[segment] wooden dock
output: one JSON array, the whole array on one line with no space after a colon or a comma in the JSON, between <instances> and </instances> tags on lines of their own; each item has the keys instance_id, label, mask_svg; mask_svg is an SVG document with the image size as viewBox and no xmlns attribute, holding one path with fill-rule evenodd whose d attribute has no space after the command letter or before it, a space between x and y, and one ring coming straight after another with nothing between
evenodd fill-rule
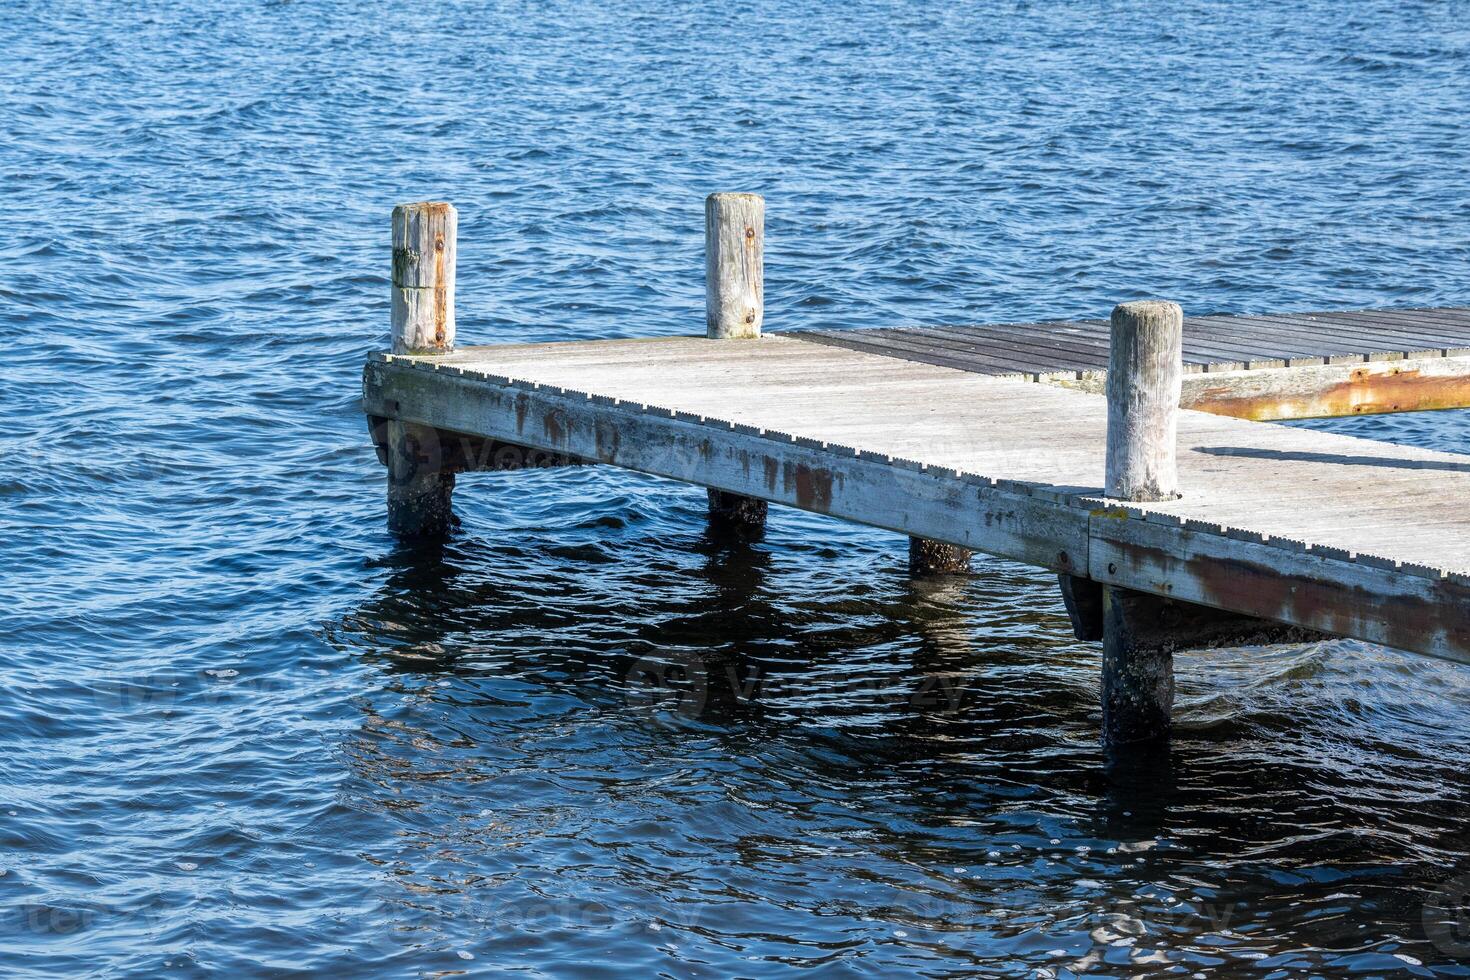
<instances>
[{"instance_id":1,"label":"wooden dock","mask_svg":"<svg viewBox=\"0 0 1470 980\"><path fill-rule=\"evenodd\" d=\"M455 471L588 462L619 466L710 487L713 516L759 521L766 501L901 532L918 541L999 555L1060 573L1079 636L1105 639L1105 729L1119 744L1167 728L1173 649L1299 635L1304 630L1371 641L1412 652L1470 663L1470 456L1405 447L1254 420L1470 406L1470 309L1193 317L1169 324L1171 303L1122 307L1113 320L761 334L759 219L744 215L744 255L734 271L712 259L706 336L453 348L452 299L447 340L426 352L372 354L364 373L364 406L390 474L390 494L400 532L444 530ZM1160 482L1154 494L1118 493L1114 475L1130 455ZM417 327L395 324L395 336L447 336L423 325L436 305L420 301ZM710 213L711 256L719 255L720 214ZM1130 446L1119 443L1125 422L1138 429ZM721 333L721 316L745 334Z\"/></svg>"}]
</instances>

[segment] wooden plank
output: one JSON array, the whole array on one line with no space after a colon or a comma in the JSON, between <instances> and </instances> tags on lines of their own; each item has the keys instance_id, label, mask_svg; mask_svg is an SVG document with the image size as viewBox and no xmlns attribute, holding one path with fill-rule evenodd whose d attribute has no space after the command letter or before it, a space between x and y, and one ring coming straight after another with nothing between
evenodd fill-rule
<instances>
[{"instance_id":1,"label":"wooden plank","mask_svg":"<svg viewBox=\"0 0 1470 980\"><path fill-rule=\"evenodd\" d=\"M1352 311L1321 311L1310 314L1315 317L1331 317L1348 321L1359 320L1379 326L1400 326L1406 329L1420 329L1438 331L1447 330L1465 340L1470 340L1470 319L1463 312L1441 309L1372 309Z\"/></svg>"},{"instance_id":2,"label":"wooden plank","mask_svg":"<svg viewBox=\"0 0 1470 980\"><path fill-rule=\"evenodd\" d=\"M1035 375L1065 371L1076 372L1080 367L1070 366L1053 352L1040 354L1032 351L1019 349L1000 340L987 340L981 333L969 338L947 336L931 330L916 328L896 328L889 330L866 332L865 334L917 345L939 351L953 351L978 357L992 363L1014 365L1026 374Z\"/></svg>"},{"instance_id":3,"label":"wooden plank","mask_svg":"<svg viewBox=\"0 0 1470 980\"><path fill-rule=\"evenodd\" d=\"M1345 329L1334 334L1335 326L1255 318L1186 318L1185 359L1188 364L1208 366L1210 372L1294 366L1327 362L1356 363L1372 357L1400 357L1417 351L1438 354L1448 349L1444 346L1426 347L1423 338L1391 337L1382 333L1357 336ZM1048 340L1045 334L1024 335L1014 328L981 327L904 328L877 330L804 332L786 334L797 339L835 336L838 344L900 358L927 348L926 362L992 373L1004 366L1024 375L1096 370L1106 344L1099 342L1088 344ZM982 362L974 364L963 358L957 364L945 348L977 356ZM879 340L886 342L872 347L859 346ZM901 346L902 342L915 343L915 349Z\"/></svg>"},{"instance_id":4,"label":"wooden plank","mask_svg":"<svg viewBox=\"0 0 1470 980\"><path fill-rule=\"evenodd\" d=\"M1040 330L1028 330L1023 327L1008 327L1004 325L989 325L982 327L933 327L913 328L918 333L963 340L972 337L980 336L1030 357L1042 358L1046 356L1067 357L1082 361L1087 366L1105 367L1108 359L1108 342L1106 337L1079 339L1066 335Z\"/></svg>"},{"instance_id":5,"label":"wooden plank","mask_svg":"<svg viewBox=\"0 0 1470 980\"><path fill-rule=\"evenodd\" d=\"M1361 353L1363 341L1341 333L1335 334L1327 330L1291 330L1293 351L1280 344L1282 330L1280 326L1243 317L1194 317L1185 319L1186 336L1192 331L1197 335L1227 334L1249 339L1265 348L1275 346L1278 353L1290 360L1294 357L1327 357Z\"/></svg>"},{"instance_id":6,"label":"wooden plank","mask_svg":"<svg viewBox=\"0 0 1470 980\"><path fill-rule=\"evenodd\" d=\"M1409 322L1405 320L1379 320L1369 317L1326 314L1319 314L1315 319L1329 329L1356 329L1376 335L1376 342L1370 341L1379 350L1395 351L1405 357L1428 357L1450 350L1461 350L1467 339L1451 329L1440 329L1431 323Z\"/></svg>"},{"instance_id":7,"label":"wooden plank","mask_svg":"<svg viewBox=\"0 0 1470 980\"><path fill-rule=\"evenodd\" d=\"M1396 329L1387 324L1380 324L1373 327L1371 332L1364 330L1366 341L1365 353L1383 352L1392 353L1426 350L1439 350L1454 343L1454 335L1441 331L1400 328ZM1315 314L1310 317L1282 315L1272 318L1284 324L1298 324L1304 326L1317 326L1338 327L1344 330L1359 330L1367 325L1361 320L1337 320L1322 314Z\"/></svg>"},{"instance_id":8,"label":"wooden plank","mask_svg":"<svg viewBox=\"0 0 1470 980\"><path fill-rule=\"evenodd\" d=\"M1228 345L1244 350L1248 355L1247 363L1274 361L1283 362L1293 358L1322 357L1328 352L1313 338L1276 331L1269 331L1260 326L1241 323L1234 318L1220 318L1190 317L1185 320L1186 343Z\"/></svg>"},{"instance_id":9,"label":"wooden plank","mask_svg":"<svg viewBox=\"0 0 1470 980\"><path fill-rule=\"evenodd\" d=\"M1437 351L1463 344L1466 340L1456 332L1431 323L1393 319L1380 320L1373 316L1316 314L1311 321L1331 330L1354 330L1369 338L1369 343L1376 341L1379 349L1413 352Z\"/></svg>"},{"instance_id":10,"label":"wooden plank","mask_svg":"<svg viewBox=\"0 0 1470 980\"><path fill-rule=\"evenodd\" d=\"M964 331L956 329L926 328L899 328L896 333L940 344L977 346L1027 365L1034 373L1043 373L1095 369L1106 364L1106 355L1094 350L1077 351L1063 344L1049 344L1043 341L1035 342L993 334L987 330Z\"/></svg>"},{"instance_id":11,"label":"wooden plank","mask_svg":"<svg viewBox=\"0 0 1470 980\"><path fill-rule=\"evenodd\" d=\"M1010 362L996 363L978 357L943 351L872 335L869 331L805 331L798 335L787 335L801 340L887 356L901 358L959 370L998 376L1035 374L1024 365Z\"/></svg>"},{"instance_id":12,"label":"wooden plank","mask_svg":"<svg viewBox=\"0 0 1470 980\"><path fill-rule=\"evenodd\" d=\"M1324 344L1351 344L1362 354L1404 353L1418 351L1439 352L1465 342L1458 335L1437 329L1415 330L1400 322L1377 322L1369 316L1356 314L1339 314L1340 319L1327 319L1327 314L1277 314L1258 316L1226 316L1197 318L1206 322L1230 322L1241 328L1254 329L1268 334L1273 331L1283 336L1296 332L1314 339L1321 338Z\"/></svg>"},{"instance_id":13,"label":"wooden plank","mask_svg":"<svg viewBox=\"0 0 1470 980\"><path fill-rule=\"evenodd\" d=\"M1295 337L1305 342L1302 346L1309 353L1328 357L1356 354L1358 360L1379 341L1380 334L1357 336L1350 330L1336 330L1329 326L1299 322L1293 323L1270 317L1231 316L1217 318L1198 318L1210 328L1248 331L1268 341L1273 338L1279 343L1283 337Z\"/></svg>"},{"instance_id":14,"label":"wooden plank","mask_svg":"<svg viewBox=\"0 0 1470 980\"><path fill-rule=\"evenodd\" d=\"M1207 366L1210 372L1333 363L1341 364L1470 352L1470 318L1457 313L1437 321L1403 311L1358 311L1343 313L1277 314L1260 316L1218 315L1185 318L1185 359L1188 364ZM929 339L974 345L967 353L985 355L983 365L930 349L926 362L996 374L1001 364L1025 375L1095 370L1107 343L1099 321L1053 321L1044 323L899 328L898 334L915 334ZM844 336L846 344L857 350L865 337L894 339L894 331L823 331ZM893 344L882 345L885 356L902 357L914 352Z\"/></svg>"},{"instance_id":15,"label":"wooden plank","mask_svg":"<svg viewBox=\"0 0 1470 980\"><path fill-rule=\"evenodd\" d=\"M1098 352L1096 359L1089 353L1086 360L1075 364L1059 359L1047 357L1022 344L1009 345L1005 337L991 334L989 326L981 327L903 328L876 330L871 328L846 331L795 331L779 335L792 339L828 344L855 350L872 350L894 358L908 359L908 351L896 344L881 348L864 346L865 339L877 334L910 333L934 338L936 348L940 339L951 339L989 348L1010 364L1007 373L1021 375L1038 375L1050 373L1071 373L1102 370L1106 363L1106 341L1090 349ZM1243 367L1245 362L1229 360L1229 356L1185 351L1186 370L1199 370L1205 366L1228 367ZM978 373L992 373L1000 376L1003 372L989 368ZM935 361L926 361L946 366L952 365Z\"/></svg>"},{"instance_id":16,"label":"wooden plank","mask_svg":"<svg viewBox=\"0 0 1470 980\"><path fill-rule=\"evenodd\" d=\"M1225 363L1281 360L1288 354L1304 355L1315 351L1290 344L1281 344L1281 335L1251 334L1236 336L1199 328L1200 323L1207 323L1209 318L1187 317L1185 321L1185 351L1194 353L1199 360ZM1108 342L1105 334L1100 332L1090 339L1090 349L1106 351ZM973 328L950 328L989 333L998 328L987 325ZM1016 332L1021 327L1000 328ZM1043 335L1042 331L1036 330L1032 335Z\"/></svg>"}]
</instances>

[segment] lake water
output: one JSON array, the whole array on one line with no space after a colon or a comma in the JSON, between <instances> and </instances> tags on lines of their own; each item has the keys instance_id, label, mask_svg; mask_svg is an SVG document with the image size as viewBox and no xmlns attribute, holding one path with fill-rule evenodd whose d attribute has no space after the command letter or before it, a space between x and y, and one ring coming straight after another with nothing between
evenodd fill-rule
<instances>
[{"instance_id":1,"label":"lake water","mask_svg":"<svg viewBox=\"0 0 1470 980\"><path fill-rule=\"evenodd\" d=\"M756 190L767 197L768 330L1104 315L1115 301L1162 294L1194 313L1452 304L1470 301L1470 14L1461 2L851 4L443 3L376 8L337 2L20 3L11 6L0 51L0 319L10 339L0 380L0 510L5 614L0 623L0 971L9 976L412 975L509 970L548 976L1242 975L1469 975L1470 670L1349 642L1182 656L1173 756L1106 779L1098 744L1098 648L1071 640L1053 581L1034 569L979 559L970 578L910 585L902 537L781 510L748 549L706 538L703 490L601 468L464 477L456 501L464 526L443 548L403 549L384 532L384 482L357 405L363 356L387 342L390 207L443 198L460 207L459 334L464 344L702 332L702 197L713 190ZM1326 429L1470 452L1470 414L1318 422ZM646 682L649 662L679 662L704 688L676 700Z\"/></svg>"}]
</instances>

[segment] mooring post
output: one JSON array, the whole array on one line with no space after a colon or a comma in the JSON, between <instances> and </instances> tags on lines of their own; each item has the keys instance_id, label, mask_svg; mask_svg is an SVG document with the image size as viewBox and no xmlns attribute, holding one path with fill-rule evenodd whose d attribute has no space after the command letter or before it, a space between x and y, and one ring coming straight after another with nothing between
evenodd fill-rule
<instances>
[{"instance_id":1,"label":"mooring post","mask_svg":"<svg viewBox=\"0 0 1470 980\"><path fill-rule=\"evenodd\" d=\"M763 319L763 251L765 202L760 195L745 193L713 193L705 201L706 231L706 302L707 338L722 340L751 340L760 338ZM764 500L712 488L708 490L708 511L712 530L758 535L766 521L768 506Z\"/></svg>"},{"instance_id":2,"label":"mooring post","mask_svg":"<svg viewBox=\"0 0 1470 980\"><path fill-rule=\"evenodd\" d=\"M1133 502L1157 502L1178 497L1176 454L1177 424L1182 378L1182 309L1175 303L1160 301L1125 302L1113 309L1107 393L1108 415L1104 489L1108 497ZM1168 737L1174 696L1173 653L1178 634L1166 628L1166 600L1105 584L1102 589L1103 664L1102 668L1103 742L1109 748Z\"/></svg>"},{"instance_id":3,"label":"mooring post","mask_svg":"<svg viewBox=\"0 0 1470 980\"><path fill-rule=\"evenodd\" d=\"M455 336L454 301L457 213L452 205L440 201L395 206L392 214L391 347L393 354L445 354L453 349ZM438 431L432 427L391 418L386 425L388 480L388 523L390 531L403 537L440 536L452 525L451 499L454 481Z\"/></svg>"},{"instance_id":4,"label":"mooring post","mask_svg":"<svg viewBox=\"0 0 1470 980\"><path fill-rule=\"evenodd\" d=\"M765 203L760 195L745 193L714 193L706 198L706 298L707 336L712 339L748 339L760 337L763 318L763 248Z\"/></svg>"},{"instance_id":5,"label":"mooring post","mask_svg":"<svg viewBox=\"0 0 1470 980\"><path fill-rule=\"evenodd\" d=\"M1142 301L1121 304L1112 311L1109 367L1106 387L1108 408L1105 485L1106 495L1123 501L1154 502L1178 497L1176 457L1177 424L1182 387L1182 309L1175 303L1163 301Z\"/></svg>"},{"instance_id":6,"label":"mooring post","mask_svg":"<svg viewBox=\"0 0 1470 980\"><path fill-rule=\"evenodd\" d=\"M456 252L457 210L450 204L439 201L396 206L392 215L392 351L396 354L431 354L452 351L455 339L454 296Z\"/></svg>"}]
</instances>

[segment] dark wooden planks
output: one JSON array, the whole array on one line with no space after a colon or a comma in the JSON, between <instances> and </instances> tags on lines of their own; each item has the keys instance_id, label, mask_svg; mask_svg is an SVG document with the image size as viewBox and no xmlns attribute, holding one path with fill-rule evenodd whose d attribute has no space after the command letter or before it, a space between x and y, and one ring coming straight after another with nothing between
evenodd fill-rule
<instances>
[{"instance_id":1,"label":"dark wooden planks","mask_svg":"<svg viewBox=\"0 0 1470 980\"><path fill-rule=\"evenodd\" d=\"M1406 309L1307 312L1263 315L1206 315L1184 319L1184 359L1188 370L1215 371L1355 363L1417 357L1463 356L1470 353L1470 308ZM978 325L789 332L791 338L987 375L1039 377L1104 371L1107 363L1108 325L1103 319Z\"/></svg>"}]
</instances>

